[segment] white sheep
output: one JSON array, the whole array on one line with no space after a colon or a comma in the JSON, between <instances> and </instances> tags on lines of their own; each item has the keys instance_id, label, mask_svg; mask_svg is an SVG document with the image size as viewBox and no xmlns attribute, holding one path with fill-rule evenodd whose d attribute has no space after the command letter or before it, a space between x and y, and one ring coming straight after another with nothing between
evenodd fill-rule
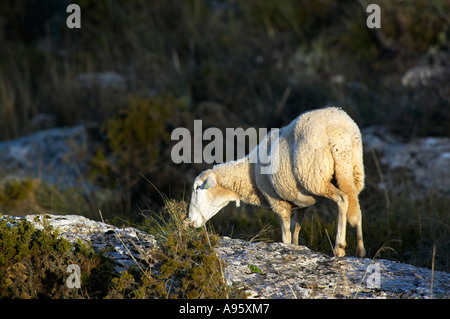
<instances>
[{"instance_id":1,"label":"white sheep","mask_svg":"<svg viewBox=\"0 0 450 319\"><path fill-rule=\"evenodd\" d=\"M335 256L344 256L346 243L346 221L357 228L357 257L365 257L361 220L361 213L358 196L364 186L364 172L361 133L355 122L340 108L328 107L307 112L299 116L288 125L278 130L272 130L261 143L246 156L238 160L217 165L201 173L194 182L188 217L188 222L195 227L200 227L231 201L235 201L238 207L240 201L259 206L271 208L280 217L283 242L298 244L298 237L302 221L307 207L314 205L319 197L325 197L335 202L339 210L337 232L334 252ZM258 150L264 147L272 162L278 165L271 173L262 174L262 170L265 166L258 159ZM338 186L332 183L333 177ZM291 212L294 215L291 222ZM291 224L293 231L291 238Z\"/></svg>"}]
</instances>

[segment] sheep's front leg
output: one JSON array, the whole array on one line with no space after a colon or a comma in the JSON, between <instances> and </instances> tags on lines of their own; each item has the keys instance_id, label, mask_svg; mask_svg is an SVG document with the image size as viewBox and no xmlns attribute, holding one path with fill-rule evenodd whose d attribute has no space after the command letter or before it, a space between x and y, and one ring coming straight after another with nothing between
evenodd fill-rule
<instances>
[{"instance_id":1,"label":"sheep's front leg","mask_svg":"<svg viewBox=\"0 0 450 319\"><path fill-rule=\"evenodd\" d=\"M291 226L292 236L292 242L293 244L298 245L299 239L299 231L300 233L302 223L307 210L307 208L298 208L295 212L293 217L292 220Z\"/></svg>"},{"instance_id":2,"label":"sheep's front leg","mask_svg":"<svg viewBox=\"0 0 450 319\"><path fill-rule=\"evenodd\" d=\"M291 238L292 240L290 227L291 223L291 219L290 216L291 214L290 210L283 210L282 212L278 213L280 219L282 234L282 239L283 243L291 243Z\"/></svg>"}]
</instances>

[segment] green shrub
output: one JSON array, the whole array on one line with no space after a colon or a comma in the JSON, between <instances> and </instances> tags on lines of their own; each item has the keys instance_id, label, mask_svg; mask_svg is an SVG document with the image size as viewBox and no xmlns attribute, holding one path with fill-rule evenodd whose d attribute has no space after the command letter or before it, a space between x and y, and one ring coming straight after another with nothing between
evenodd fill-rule
<instances>
[{"instance_id":1,"label":"green shrub","mask_svg":"<svg viewBox=\"0 0 450 319\"><path fill-rule=\"evenodd\" d=\"M43 230L38 230L28 221L15 222L4 217L0 222L0 298L89 298L102 297L108 286L108 279L112 274L113 263L101 253L95 253L90 245L79 242L74 245L68 241L59 237L57 232L52 229L44 218ZM79 265L81 272L81 289L71 289L65 284L68 277L67 268L71 264Z\"/></svg>"},{"instance_id":2,"label":"green shrub","mask_svg":"<svg viewBox=\"0 0 450 319\"><path fill-rule=\"evenodd\" d=\"M248 267L251 273L258 273L263 274L263 273L262 269L261 269L255 265L251 264L249 265L248 266Z\"/></svg>"},{"instance_id":3,"label":"green shrub","mask_svg":"<svg viewBox=\"0 0 450 319\"><path fill-rule=\"evenodd\" d=\"M57 186L42 181L38 179L27 178L18 180L7 180L0 187L0 212L10 215L39 214L47 212L52 212L70 214L84 214L89 215L93 211L97 217L98 211L97 205L101 205L103 201L101 197L102 193L99 192L87 194L81 187L71 187L66 189L62 189Z\"/></svg>"},{"instance_id":4,"label":"green shrub","mask_svg":"<svg viewBox=\"0 0 450 319\"><path fill-rule=\"evenodd\" d=\"M32 179L26 179L24 180L10 180L6 181L3 185L0 185L0 202L6 205L13 205L18 202L29 198L34 190L34 183Z\"/></svg>"},{"instance_id":5,"label":"green shrub","mask_svg":"<svg viewBox=\"0 0 450 319\"><path fill-rule=\"evenodd\" d=\"M146 198L157 193L154 187L145 181L144 176L151 176L157 189L166 189L172 184L173 189L179 189L183 183L179 180L180 172L176 172L166 164L171 163L170 154L170 133L173 128L182 124L186 115L184 102L170 98L159 97L151 98L144 98L130 95L128 103L118 114L112 116L103 123L102 127L107 139L106 145L99 144L96 155L91 161L90 176L103 186L114 189L119 189L121 198L122 214L126 214L133 210L132 203L141 203Z\"/></svg>"}]
</instances>

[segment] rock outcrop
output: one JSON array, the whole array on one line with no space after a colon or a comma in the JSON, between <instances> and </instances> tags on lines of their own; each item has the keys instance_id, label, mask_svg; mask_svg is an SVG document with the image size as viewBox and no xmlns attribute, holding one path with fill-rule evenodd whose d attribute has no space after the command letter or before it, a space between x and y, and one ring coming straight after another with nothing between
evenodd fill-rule
<instances>
[{"instance_id":1,"label":"rock outcrop","mask_svg":"<svg viewBox=\"0 0 450 319\"><path fill-rule=\"evenodd\" d=\"M364 149L366 156L371 156L370 153L374 151L383 169L382 171L384 183L381 187L387 187L394 191L403 191L404 186L418 194L434 190L447 195L450 191L450 145L450 138L446 137L432 137L418 138L405 143L389 131L386 127L379 126L366 128L362 130ZM401 177L407 179L399 183L395 176L400 174Z\"/></svg>"},{"instance_id":2,"label":"rock outcrop","mask_svg":"<svg viewBox=\"0 0 450 319\"><path fill-rule=\"evenodd\" d=\"M126 87L126 80L124 76L116 72L112 71L107 71L105 72L91 72L78 74L76 77L76 81L83 87L86 88L96 89L94 88L111 89L117 89L124 90Z\"/></svg>"},{"instance_id":3,"label":"rock outcrop","mask_svg":"<svg viewBox=\"0 0 450 319\"><path fill-rule=\"evenodd\" d=\"M447 89L450 78L450 67L449 63L450 53L443 51L436 51L430 50L421 60L417 65L406 71L401 80L403 87L416 88L433 87L439 89Z\"/></svg>"},{"instance_id":4,"label":"rock outcrop","mask_svg":"<svg viewBox=\"0 0 450 319\"><path fill-rule=\"evenodd\" d=\"M241 287L253 298L405 298L450 298L450 274L443 272L436 271L432 274L431 270L410 265L382 259L376 260L352 257L336 258L312 251L306 247L280 243L254 243L223 237L216 252L226 263L225 274L229 283ZM433 276L433 290L430 289Z\"/></svg>"},{"instance_id":5,"label":"rock outcrop","mask_svg":"<svg viewBox=\"0 0 450 319\"><path fill-rule=\"evenodd\" d=\"M86 164L85 158L89 156L88 147L88 135L84 126L75 126L77 127L56 128L43 130L27 136L13 140L0 143L0 172L5 180L10 179L39 178L43 181L52 184L56 184L61 188L77 186L79 181L85 176Z\"/></svg>"},{"instance_id":6,"label":"rock outcrop","mask_svg":"<svg viewBox=\"0 0 450 319\"><path fill-rule=\"evenodd\" d=\"M229 284L244 290L252 298L450 298L450 274L387 260L358 259L353 257L336 258L312 251L306 247L279 243L260 243L222 237L216 250L217 255L225 263L224 276ZM59 230L61 236L71 241L90 241L95 250L109 249L108 255L117 262L116 271L121 271L137 264L141 266L150 259L148 255L157 248L157 242L153 236L139 230L129 227L121 229L101 222L93 221L81 216L47 215L50 225ZM25 218L37 227L42 227L38 220L41 216L29 215L24 217L11 217L15 221Z\"/></svg>"},{"instance_id":7,"label":"rock outcrop","mask_svg":"<svg viewBox=\"0 0 450 319\"><path fill-rule=\"evenodd\" d=\"M115 269L118 273L132 266L144 266L142 260L149 261L147 254L151 253L156 246L156 241L153 236L137 229L129 227L125 228L119 228L105 223L94 221L82 216L74 215L45 215L45 217L51 227L59 231L60 236L74 243L80 240L86 243L90 243L95 251L107 250L106 255L112 259L117 265ZM32 223L38 229L42 229L44 215L6 216L0 216L0 218L9 218L13 221L18 221L24 219Z\"/></svg>"}]
</instances>

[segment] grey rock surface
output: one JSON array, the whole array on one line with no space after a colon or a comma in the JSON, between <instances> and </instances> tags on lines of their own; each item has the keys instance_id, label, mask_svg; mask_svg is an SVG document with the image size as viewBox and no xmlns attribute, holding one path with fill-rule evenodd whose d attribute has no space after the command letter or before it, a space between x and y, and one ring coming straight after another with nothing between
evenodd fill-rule
<instances>
[{"instance_id":1,"label":"grey rock surface","mask_svg":"<svg viewBox=\"0 0 450 319\"><path fill-rule=\"evenodd\" d=\"M450 274L387 260L360 259L352 257L336 258L312 251L306 247L280 243L259 243L221 237L216 252L218 256L224 263L224 276L229 284L245 291L250 298L450 298ZM46 215L51 226L59 230L61 236L75 243L78 239L91 242L95 250L110 249L109 256L117 262L116 270L121 271L136 265L143 266L152 259L150 255L157 249L157 242L153 236L131 227L121 228L74 215ZM42 227L40 221L43 216L29 215L24 217L10 217L15 221L25 218L37 227Z\"/></svg>"},{"instance_id":2,"label":"grey rock surface","mask_svg":"<svg viewBox=\"0 0 450 319\"><path fill-rule=\"evenodd\" d=\"M392 190L397 191L403 191L402 187L407 187L417 193L426 192L433 190L446 194L450 194L450 138L444 137L432 137L418 138L406 143L403 142L393 134L386 127L370 127L362 130L365 156L371 156L373 151L376 155L382 167L382 172L385 185L379 185L382 187L388 187ZM396 181L395 175L400 172L402 176L407 178L407 183Z\"/></svg>"},{"instance_id":3,"label":"grey rock surface","mask_svg":"<svg viewBox=\"0 0 450 319\"><path fill-rule=\"evenodd\" d=\"M340 258L330 257L321 253L314 252L306 247L280 243L255 243L223 237L220 241L220 246L216 250L218 254L226 263L225 274L229 284L242 288L252 298L373 298L450 298L450 273L435 271L410 265L382 259L376 260L350 257ZM431 292L431 278L433 274L433 289ZM258 271L251 271L250 266Z\"/></svg>"},{"instance_id":4,"label":"grey rock surface","mask_svg":"<svg viewBox=\"0 0 450 319\"><path fill-rule=\"evenodd\" d=\"M0 143L0 173L4 180L10 179L39 178L48 183L56 184L60 187L64 188L76 186L85 172L86 168L86 163L85 159L90 156L88 150L88 135L84 126L75 126L77 127L56 128L40 131L28 136Z\"/></svg>"},{"instance_id":5,"label":"grey rock surface","mask_svg":"<svg viewBox=\"0 0 450 319\"><path fill-rule=\"evenodd\" d=\"M432 66L426 65L420 65L412 68L407 71L402 77L401 82L404 87L410 87L415 88L436 86L440 86L447 85L450 79L450 68L442 66L436 65Z\"/></svg>"},{"instance_id":6,"label":"grey rock surface","mask_svg":"<svg viewBox=\"0 0 450 319\"><path fill-rule=\"evenodd\" d=\"M432 49L427 52L421 59L418 64L406 71L401 80L401 82L404 87L415 88L419 88L432 87L436 89L444 89L448 90L450 88L449 84L450 76L450 52L434 50Z\"/></svg>"},{"instance_id":7,"label":"grey rock surface","mask_svg":"<svg viewBox=\"0 0 450 319\"><path fill-rule=\"evenodd\" d=\"M114 71L108 71L104 72L91 72L78 74L76 77L76 81L84 88L95 88L97 87L105 89L125 89L126 85L126 80L124 76Z\"/></svg>"},{"instance_id":8,"label":"grey rock surface","mask_svg":"<svg viewBox=\"0 0 450 319\"><path fill-rule=\"evenodd\" d=\"M156 248L156 241L153 236L137 229L129 227L125 228L119 228L102 222L94 221L82 216L74 215L48 215L44 216L53 228L58 230L60 236L74 243L80 240L86 243L90 242L95 251L107 250L106 255L111 258L117 263L116 270L118 272L125 270L133 266L137 266L144 267L146 262L151 260L148 255ZM28 215L24 216L2 216L1 218L10 218L14 221L18 221L25 219L30 222L38 229L43 229L42 223L44 215Z\"/></svg>"}]
</instances>

